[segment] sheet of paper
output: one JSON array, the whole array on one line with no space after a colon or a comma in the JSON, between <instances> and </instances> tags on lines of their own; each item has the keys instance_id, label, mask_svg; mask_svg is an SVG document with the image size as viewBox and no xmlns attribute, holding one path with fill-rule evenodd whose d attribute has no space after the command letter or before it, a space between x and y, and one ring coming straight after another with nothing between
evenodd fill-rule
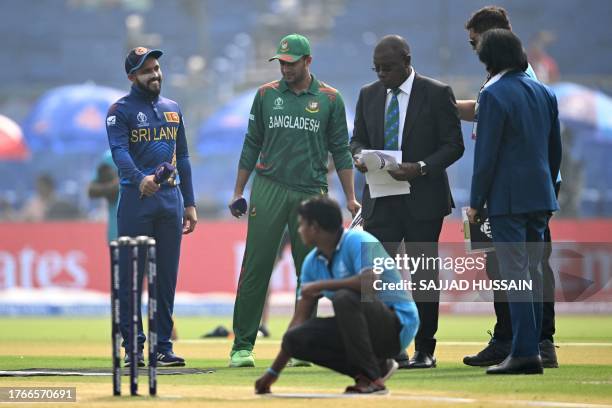
<instances>
[{"instance_id":1,"label":"sheet of paper","mask_svg":"<svg viewBox=\"0 0 612 408\"><path fill-rule=\"evenodd\" d=\"M394 156L386 154L380 151L368 151L361 154L361 161L365 164L369 171L380 170L393 170L399 168L399 165L397 161Z\"/></svg>"},{"instance_id":2,"label":"sheet of paper","mask_svg":"<svg viewBox=\"0 0 612 408\"><path fill-rule=\"evenodd\" d=\"M410 194L410 183L406 181L398 181L392 178L384 168L385 167L389 168L389 166L394 164L385 159L385 165L383 169L377 168L368 168L368 172L365 173L366 181L369 186L370 194L372 198L395 195ZM402 159L402 151L376 150L363 150L360 154L365 155L372 153L381 153L394 159L395 163L401 163ZM374 161L375 165L378 162Z\"/></svg>"}]
</instances>

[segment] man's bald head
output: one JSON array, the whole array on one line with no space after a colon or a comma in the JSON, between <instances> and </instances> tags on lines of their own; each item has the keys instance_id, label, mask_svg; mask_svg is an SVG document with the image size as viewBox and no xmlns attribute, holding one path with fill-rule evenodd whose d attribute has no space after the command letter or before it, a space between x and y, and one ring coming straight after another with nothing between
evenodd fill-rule
<instances>
[{"instance_id":1,"label":"man's bald head","mask_svg":"<svg viewBox=\"0 0 612 408\"><path fill-rule=\"evenodd\" d=\"M386 35L380 40L376 46L375 51L379 50L393 53L402 57L410 59L410 48L406 40L402 37L398 35Z\"/></svg>"},{"instance_id":2,"label":"man's bald head","mask_svg":"<svg viewBox=\"0 0 612 408\"><path fill-rule=\"evenodd\" d=\"M373 59L374 67L380 81L388 88L397 88L411 75L411 62L410 49L406 40L402 37L398 35L387 35L382 38L375 47Z\"/></svg>"}]
</instances>

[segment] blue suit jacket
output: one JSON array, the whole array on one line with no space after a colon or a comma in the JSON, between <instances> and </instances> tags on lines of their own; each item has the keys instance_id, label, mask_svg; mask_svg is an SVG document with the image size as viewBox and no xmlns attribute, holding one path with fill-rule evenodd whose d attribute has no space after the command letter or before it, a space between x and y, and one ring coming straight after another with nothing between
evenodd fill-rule
<instances>
[{"instance_id":1,"label":"blue suit jacket","mask_svg":"<svg viewBox=\"0 0 612 408\"><path fill-rule=\"evenodd\" d=\"M532 79L523 72L509 72L493 84L483 90L480 96L478 112L478 124L470 202L471 207L480 210L487 203L489 216L526 213L540 211L554 211L559 209L555 195L554 184L560 167L562 150L556 97L548 87Z\"/></svg>"}]
</instances>

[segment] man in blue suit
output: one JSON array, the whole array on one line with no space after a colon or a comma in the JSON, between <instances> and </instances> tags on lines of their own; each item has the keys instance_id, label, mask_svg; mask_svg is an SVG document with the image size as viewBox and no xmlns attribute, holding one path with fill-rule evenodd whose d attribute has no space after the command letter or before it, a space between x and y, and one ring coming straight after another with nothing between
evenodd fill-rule
<instances>
[{"instance_id":1,"label":"man in blue suit","mask_svg":"<svg viewBox=\"0 0 612 408\"><path fill-rule=\"evenodd\" d=\"M542 281L540 263L542 257L544 234L551 211L559 210L553 186L560 167L561 149L557 102L554 94L545 86L525 74L527 59L520 40L510 30L495 29L484 32L478 47L478 55L492 77L480 95L478 133L476 145L469 214L470 222L477 222L479 213L487 205L493 238L500 265L502 279L520 286L515 290L509 290L508 295L513 334L511 352L503 362L488 369L486 374L541 374L543 370L538 346L542 321ZM520 283L531 281L532 289L521 288Z\"/></svg>"}]
</instances>

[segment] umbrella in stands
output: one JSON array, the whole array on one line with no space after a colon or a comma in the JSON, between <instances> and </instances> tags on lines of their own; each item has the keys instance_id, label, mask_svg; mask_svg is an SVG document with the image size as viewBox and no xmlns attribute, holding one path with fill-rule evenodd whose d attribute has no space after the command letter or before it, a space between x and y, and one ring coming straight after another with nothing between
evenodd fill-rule
<instances>
[{"instance_id":1,"label":"umbrella in stands","mask_svg":"<svg viewBox=\"0 0 612 408\"><path fill-rule=\"evenodd\" d=\"M227 154L233 154L237 158L240 154L247 129L249 116L254 97L258 89L252 89L239 95L223 106L204 121L198 130L198 143L197 147L198 153L202 156L211 156ZM354 114L347 109L346 112L349 135L352 131L354 118ZM232 164L237 166L237 162Z\"/></svg>"},{"instance_id":2,"label":"umbrella in stands","mask_svg":"<svg viewBox=\"0 0 612 408\"><path fill-rule=\"evenodd\" d=\"M204 121L198 130L198 142L197 149L199 154L203 156L212 156L226 154L233 154L239 156L247 129L249 115L254 96L257 90L252 89L241 94L223 106Z\"/></svg>"},{"instance_id":3,"label":"umbrella in stands","mask_svg":"<svg viewBox=\"0 0 612 408\"><path fill-rule=\"evenodd\" d=\"M16 122L6 116L0 115L0 160L13 161L20 161L29 158L29 152L24 140L21 128Z\"/></svg>"},{"instance_id":4,"label":"umbrella in stands","mask_svg":"<svg viewBox=\"0 0 612 408\"><path fill-rule=\"evenodd\" d=\"M559 83L552 86L557 97L560 119L565 125L571 127L579 136L586 136L601 140L612 141L612 98L602 92L572 83Z\"/></svg>"},{"instance_id":5,"label":"umbrella in stands","mask_svg":"<svg viewBox=\"0 0 612 408\"><path fill-rule=\"evenodd\" d=\"M44 94L36 104L24 122L23 128L28 144L33 152L72 153L86 153L103 152L108 146L105 125L105 120L108 109L116 100L123 96L125 92L111 88L89 84L65 86L53 89Z\"/></svg>"}]
</instances>

